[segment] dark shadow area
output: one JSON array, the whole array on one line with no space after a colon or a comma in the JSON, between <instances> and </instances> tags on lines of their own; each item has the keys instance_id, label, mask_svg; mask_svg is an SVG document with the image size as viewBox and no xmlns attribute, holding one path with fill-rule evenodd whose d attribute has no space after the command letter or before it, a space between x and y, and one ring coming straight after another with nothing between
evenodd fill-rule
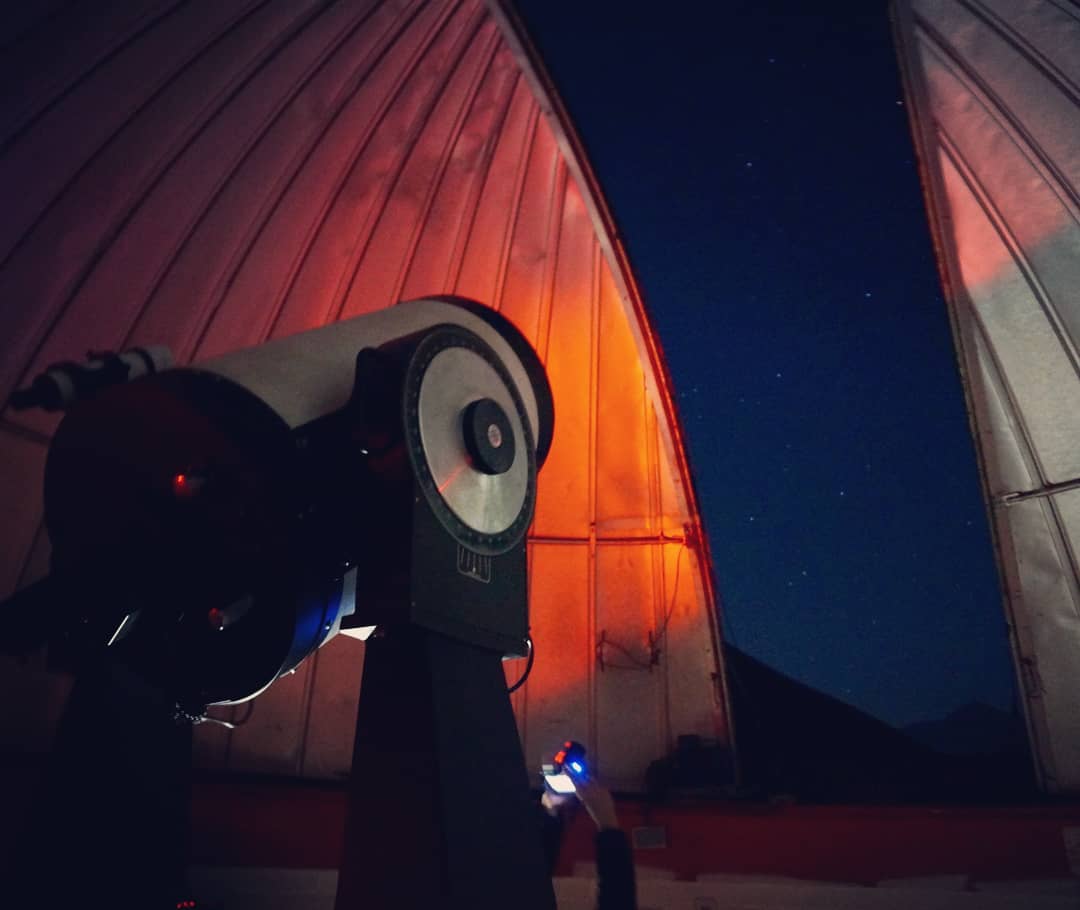
<instances>
[{"instance_id":1,"label":"dark shadow area","mask_svg":"<svg viewBox=\"0 0 1080 910\"><path fill-rule=\"evenodd\" d=\"M892 727L847 704L793 680L733 647L725 647L744 788L754 795L764 797L790 796L800 801L825 803L970 802L1006 803L1040 801L1021 719L982 705L966 706L940 721L916 725L905 732Z\"/></svg>"},{"instance_id":2,"label":"dark shadow area","mask_svg":"<svg viewBox=\"0 0 1080 910\"><path fill-rule=\"evenodd\" d=\"M754 801L790 801L821 804L1029 804L1047 799L1037 788L1022 718L980 703L965 705L943 718L897 729L854 707L792 679L732 646L725 646L741 781L734 789L730 783L735 777L730 752L721 744L693 736L680 736L671 754L649 766L647 790L652 801L696 799L725 800L733 796Z\"/></svg>"}]
</instances>

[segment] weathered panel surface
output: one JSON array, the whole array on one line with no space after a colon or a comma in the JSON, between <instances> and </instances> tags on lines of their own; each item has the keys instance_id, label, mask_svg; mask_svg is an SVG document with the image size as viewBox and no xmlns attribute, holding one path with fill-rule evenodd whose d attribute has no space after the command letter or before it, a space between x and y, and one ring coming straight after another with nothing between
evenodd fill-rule
<instances>
[{"instance_id":1,"label":"weathered panel surface","mask_svg":"<svg viewBox=\"0 0 1080 910\"><path fill-rule=\"evenodd\" d=\"M1017 668L1038 769L1046 789L1056 792L1080 792L1080 541L1076 505L1080 481L1080 170L1080 8L1064 0L904 0L895 6L898 42L929 208L994 519Z\"/></svg>"}]
</instances>

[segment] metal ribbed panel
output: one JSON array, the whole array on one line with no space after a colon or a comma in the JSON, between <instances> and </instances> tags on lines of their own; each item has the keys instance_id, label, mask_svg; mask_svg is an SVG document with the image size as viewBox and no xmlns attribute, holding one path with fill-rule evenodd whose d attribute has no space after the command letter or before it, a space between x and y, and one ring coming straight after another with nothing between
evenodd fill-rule
<instances>
[{"instance_id":1,"label":"metal ribbed panel","mask_svg":"<svg viewBox=\"0 0 1080 910\"><path fill-rule=\"evenodd\" d=\"M1040 776L1051 791L1080 791L1080 407L1080 100L1080 8L1066 0L1014 3L1007 0L917 0L897 5L898 36L929 205L994 518L1018 672Z\"/></svg>"},{"instance_id":2,"label":"metal ribbed panel","mask_svg":"<svg viewBox=\"0 0 1080 910\"><path fill-rule=\"evenodd\" d=\"M659 349L587 166L513 24L501 9L476 2L234 2L116 4L91 21L74 8L58 11L24 33L4 67L27 91L5 96L0 181L7 207L0 229L0 392L5 396L48 364L93 350L164 342L186 363L425 295L457 292L498 308L532 340L551 373L558 427L542 481L530 548L533 619L538 655L533 677L514 699L531 764L569 735L586 741L611 779L631 783L684 732L728 739L711 579ZM255 702L250 721L233 734L200 730L200 755L211 765L325 776L347 773L363 645L338 640ZM0 492L8 515L0 587L8 591L42 572L44 547L32 545L40 523L41 460L56 421L42 415L5 412L0 429ZM659 637L660 662L650 666L649 633Z\"/></svg>"}]
</instances>

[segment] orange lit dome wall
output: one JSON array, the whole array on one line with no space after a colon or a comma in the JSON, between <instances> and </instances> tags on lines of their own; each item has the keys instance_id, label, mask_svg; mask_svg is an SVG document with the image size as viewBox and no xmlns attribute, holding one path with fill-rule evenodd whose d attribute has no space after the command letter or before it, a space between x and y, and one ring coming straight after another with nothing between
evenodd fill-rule
<instances>
[{"instance_id":1,"label":"orange lit dome wall","mask_svg":"<svg viewBox=\"0 0 1080 910\"><path fill-rule=\"evenodd\" d=\"M546 364L555 394L556 431L529 540L531 620L538 655L530 680L512 698L530 766L569 736L585 742L603 774L615 784L638 785L649 762L667 753L680 733L731 741L709 558L663 359L609 213L570 124L512 13L496 2L230 2L195 4L144 1L97 7L75 5L28 23L4 55L0 189L6 210L0 224L0 392L5 396L54 361L140 344L167 344L183 364L419 297L445 293L468 296L500 310L527 335ZM340 637L253 703L223 710L248 721L235 731L200 728L196 751L203 766L333 778L348 773L364 645ZM5 515L0 594L26 585L47 572L48 540L41 524L42 468L55 418L7 410L0 424L0 497ZM3 665L2 674L49 708L39 716L55 716L59 690L42 668ZM24 721L15 736L28 747L47 739L41 723Z\"/></svg>"}]
</instances>

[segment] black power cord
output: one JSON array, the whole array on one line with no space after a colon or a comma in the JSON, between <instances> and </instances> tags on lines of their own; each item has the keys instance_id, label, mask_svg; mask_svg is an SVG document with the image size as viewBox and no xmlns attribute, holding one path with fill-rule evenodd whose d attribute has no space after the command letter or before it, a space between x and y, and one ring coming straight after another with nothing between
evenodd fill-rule
<instances>
[{"instance_id":1,"label":"black power cord","mask_svg":"<svg viewBox=\"0 0 1080 910\"><path fill-rule=\"evenodd\" d=\"M526 638L526 643L528 651L526 667L522 675L517 682L508 688L508 694L511 694L521 687L527 680L533 667L535 655L535 647L530 633Z\"/></svg>"}]
</instances>

